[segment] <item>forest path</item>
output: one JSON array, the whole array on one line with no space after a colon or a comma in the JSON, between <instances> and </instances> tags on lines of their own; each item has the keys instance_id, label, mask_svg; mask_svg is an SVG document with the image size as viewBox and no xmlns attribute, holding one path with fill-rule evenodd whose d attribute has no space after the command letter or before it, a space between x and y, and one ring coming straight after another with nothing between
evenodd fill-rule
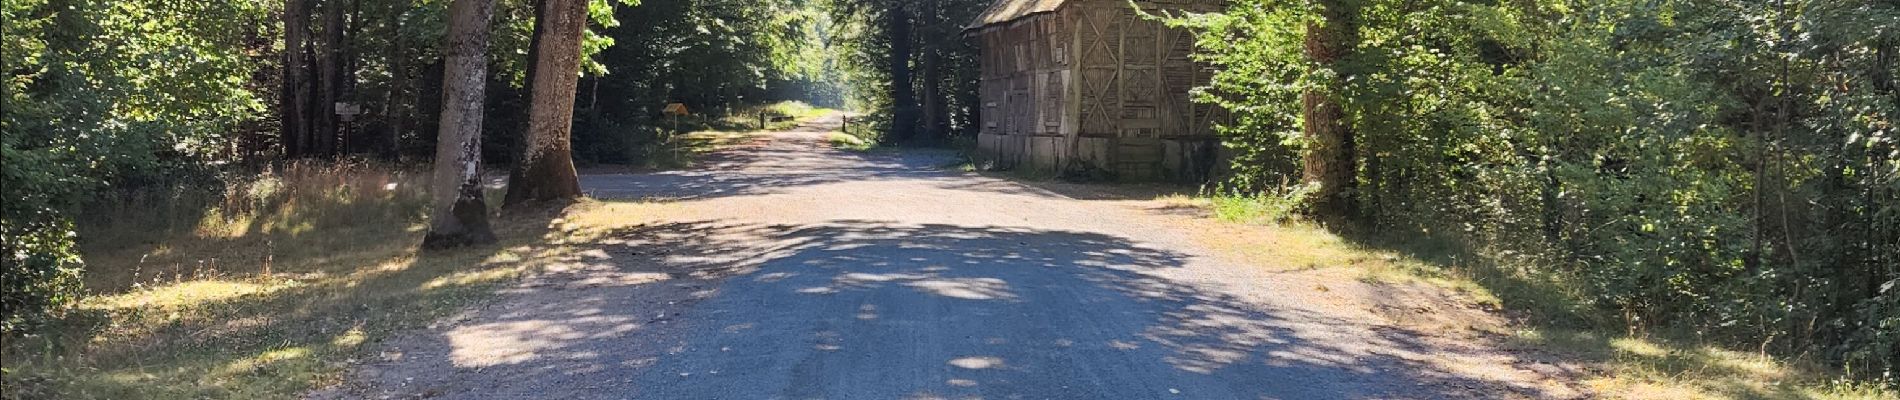
<instances>
[{"instance_id":1,"label":"forest path","mask_svg":"<svg viewBox=\"0 0 1900 400\"><path fill-rule=\"evenodd\" d=\"M353 373L349 397L733 399L887 399L910 398L1061 399L1202 399L1541 398L1574 396L1521 357L1487 340L1404 328L1371 309L1379 302L1338 298L1384 296L1376 287L1331 275L1291 273L1246 265L1194 238L1206 233L1188 218L1137 206L1143 200L1087 199L975 173L946 170L955 154L928 150L846 152L830 148L824 137L840 120L834 115L715 154L699 167L680 171L582 176L586 191L605 202L656 202L665 212L592 245L575 267L531 277L497 302L410 338L390 342L384 358Z\"/></svg>"}]
</instances>

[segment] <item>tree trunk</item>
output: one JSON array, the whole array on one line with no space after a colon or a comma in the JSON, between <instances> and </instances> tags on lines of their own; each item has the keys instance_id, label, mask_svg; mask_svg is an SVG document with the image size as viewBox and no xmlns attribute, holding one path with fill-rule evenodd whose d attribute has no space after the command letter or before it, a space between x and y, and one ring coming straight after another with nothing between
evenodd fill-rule
<instances>
[{"instance_id":1,"label":"tree trunk","mask_svg":"<svg viewBox=\"0 0 1900 400\"><path fill-rule=\"evenodd\" d=\"M357 52L356 41L361 35L361 31L364 27L362 16L362 1L351 1L347 24L340 42L341 71L339 75L341 88L339 96L343 101L357 103L357 112L362 113L362 105L357 97L358 83L356 75L361 66L361 57ZM339 147L345 153L355 152L362 146L353 125L339 118L343 135ZM352 117L359 120L364 116L359 114Z\"/></svg>"},{"instance_id":2,"label":"tree trunk","mask_svg":"<svg viewBox=\"0 0 1900 400\"><path fill-rule=\"evenodd\" d=\"M1337 222L1349 220L1357 214L1353 190L1356 183L1356 161L1354 133L1336 96L1340 95L1347 73L1340 71L1340 61L1353 51L1357 44L1357 0L1321 0L1321 22L1308 25L1304 46L1305 55L1318 66L1335 70L1338 75L1322 88L1309 89L1303 95L1303 133L1309 147L1303 157L1303 178L1305 182L1319 184L1320 188L1312 194L1313 212L1322 219Z\"/></svg>"},{"instance_id":3,"label":"tree trunk","mask_svg":"<svg viewBox=\"0 0 1900 400\"><path fill-rule=\"evenodd\" d=\"M433 208L431 212L430 227L422 245L426 248L448 248L474 244L492 243L495 239L487 223L488 216L480 173L480 145L489 30L488 24L493 8L493 0L454 0L450 7L444 59L446 65L443 84L443 101L432 182Z\"/></svg>"},{"instance_id":4,"label":"tree trunk","mask_svg":"<svg viewBox=\"0 0 1900 400\"><path fill-rule=\"evenodd\" d=\"M325 157L337 154L337 145L339 123L336 114L336 102L341 101L341 93L344 88L342 80L344 67L341 47L343 39L344 19L344 0L327 0L323 5L323 17L322 38L317 59L319 102L316 106L314 141L315 147L314 152Z\"/></svg>"},{"instance_id":5,"label":"tree trunk","mask_svg":"<svg viewBox=\"0 0 1900 400\"><path fill-rule=\"evenodd\" d=\"M311 86L309 79L308 25L311 15L310 0L286 0L285 11L283 15L285 47L283 65L283 88L280 107L281 121L281 135L280 140L285 158L296 158L305 156L309 150L306 144L310 134L312 100L310 96Z\"/></svg>"},{"instance_id":6,"label":"tree trunk","mask_svg":"<svg viewBox=\"0 0 1900 400\"><path fill-rule=\"evenodd\" d=\"M391 82L388 87L383 107L388 126L382 155L385 159L394 161L400 158L401 135L407 124L407 109L400 104L407 100L405 90L411 85L406 61L407 40L402 31L404 24L402 16L411 6L411 1L402 1L391 18L391 44L389 51Z\"/></svg>"},{"instance_id":7,"label":"tree trunk","mask_svg":"<svg viewBox=\"0 0 1900 400\"><path fill-rule=\"evenodd\" d=\"M524 68L523 84L530 93L530 102L536 80L537 68L540 60L541 44L546 31L547 0L532 0L533 16L531 23L531 33ZM513 127L520 133L512 144L510 153L517 155L525 151L526 140L521 140L528 134L530 127L531 109L509 110L511 119L518 124ZM515 160L518 165L520 160Z\"/></svg>"},{"instance_id":8,"label":"tree trunk","mask_svg":"<svg viewBox=\"0 0 1900 400\"><path fill-rule=\"evenodd\" d=\"M531 88L531 101L527 136L523 139L522 151L513 168L505 201L508 206L525 202L575 198L581 195L576 172L571 157L570 139L577 86L582 33L586 23L586 0L542 0L535 31L539 32L534 42L536 46Z\"/></svg>"},{"instance_id":9,"label":"tree trunk","mask_svg":"<svg viewBox=\"0 0 1900 400\"><path fill-rule=\"evenodd\" d=\"M924 73L922 87L923 118L922 122L924 133L922 141L930 143L940 143L948 137L947 106L946 96L942 89L943 71L941 49L940 45L928 45L924 55L921 67Z\"/></svg>"},{"instance_id":10,"label":"tree trunk","mask_svg":"<svg viewBox=\"0 0 1900 400\"><path fill-rule=\"evenodd\" d=\"M948 125L947 120L948 111L946 97L942 87L944 71L946 67L943 63L943 38L934 31L942 28L941 16L944 11L942 1L930 1L917 12L918 26L933 30L924 35L922 39L922 58L920 66L923 72L921 100L922 106L922 122L923 136L919 142L928 143L940 143L947 138Z\"/></svg>"},{"instance_id":11,"label":"tree trunk","mask_svg":"<svg viewBox=\"0 0 1900 400\"><path fill-rule=\"evenodd\" d=\"M890 89L893 117L890 136L886 141L892 143L908 142L914 138L914 133L917 126L917 107L910 64L912 50L911 23L908 13L904 6L908 0L891 0L885 14L886 19L884 28L891 47L889 58Z\"/></svg>"}]
</instances>

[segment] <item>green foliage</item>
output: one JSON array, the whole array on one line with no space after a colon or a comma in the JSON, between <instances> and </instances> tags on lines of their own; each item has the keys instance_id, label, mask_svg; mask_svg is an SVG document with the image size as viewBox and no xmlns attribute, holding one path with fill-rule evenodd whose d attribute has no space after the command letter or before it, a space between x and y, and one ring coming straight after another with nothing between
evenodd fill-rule
<instances>
[{"instance_id":1,"label":"green foliage","mask_svg":"<svg viewBox=\"0 0 1900 400\"><path fill-rule=\"evenodd\" d=\"M73 241L74 235L69 222L48 217L34 220L12 214L19 212L9 205L7 210L11 217L0 221L0 252L5 255L0 271L0 288L6 294L0 297L0 306L8 311L0 322L0 332L11 333L39 325L48 312L71 303L78 297L81 286L79 275L82 265Z\"/></svg>"},{"instance_id":2,"label":"green foliage","mask_svg":"<svg viewBox=\"0 0 1900 400\"><path fill-rule=\"evenodd\" d=\"M1228 191L1210 196L1213 213L1218 219L1234 222L1271 224L1292 222L1297 219L1306 198L1319 187L1313 184L1298 184L1255 192L1239 191Z\"/></svg>"},{"instance_id":3,"label":"green foliage","mask_svg":"<svg viewBox=\"0 0 1900 400\"><path fill-rule=\"evenodd\" d=\"M1872 0L1700 2L1690 1L1360 1L1360 47L1329 70L1306 61L1301 47L1321 1L1256 0L1235 2L1225 14L1174 16L1170 23L1197 28L1202 58L1220 71L1196 98L1234 110L1235 121L1221 129L1235 157L1230 187L1269 191L1300 179L1301 93L1323 88L1346 106L1358 153L1356 202L1374 231L1419 233L1457 241L1524 276L1559 276L1579 286L1574 301L1599 312L1589 321L1691 333L1697 337L1796 354L1817 353L1860 376L1893 378L1900 370L1900 292L1900 149L1893 132L1899 117L1900 4Z\"/></svg>"},{"instance_id":4,"label":"green foliage","mask_svg":"<svg viewBox=\"0 0 1900 400\"><path fill-rule=\"evenodd\" d=\"M923 89L930 78L927 69L938 68L940 110L949 126L948 139L974 136L979 119L980 55L974 38L962 31L991 1L987 0L925 0L902 2L874 0L829 0L823 3L833 22L830 31L833 59L829 60L842 82L846 108L877 116L879 132L873 135L852 133L861 138L882 138L891 128L893 106L889 89L893 84L912 85L919 96L930 96ZM894 83L889 70L892 42L880 26L895 8L902 8L911 24L912 58L908 61L913 81ZM932 51L939 56L939 65L925 65L924 57Z\"/></svg>"},{"instance_id":5,"label":"green foliage","mask_svg":"<svg viewBox=\"0 0 1900 400\"><path fill-rule=\"evenodd\" d=\"M865 140L852 135L846 134L839 132L829 132L826 139L832 147L843 150L857 152L868 152L876 147L875 142Z\"/></svg>"},{"instance_id":6,"label":"green foliage","mask_svg":"<svg viewBox=\"0 0 1900 400\"><path fill-rule=\"evenodd\" d=\"M265 110L249 79L262 66L245 52L260 50L258 20L266 18L265 3L242 0L187 2L148 1L98 2L59 0L8 1L0 11L0 58L6 66L0 117L0 186L6 200L0 211L0 252L4 252L4 331L12 332L71 302L78 295L80 260L74 247L69 213L89 195L112 186L168 182L199 166L224 160L237 150L233 137Z\"/></svg>"},{"instance_id":7,"label":"green foliage","mask_svg":"<svg viewBox=\"0 0 1900 400\"><path fill-rule=\"evenodd\" d=\"M836 96L835 74L827 63L829 56L821 39L828 22L812 3L789 0L759 1L715 0L647 0L637 7L616 7L612 17L619 22L598 32L601 37L614 43L594 57L604 71L581 79L573 141L578 162L620 164L673 164L650 156L671 159L669 151L675 130L670 118L660 115L660 109L670 102L683 102L699 121L742 114L752 105L782 100L815 99L817 104L837 103L823 99Z\"/></svg>"},{"instance_id":8,"label":"green foliage","mask_svg":"<svg viewBox=\"0 0 1900 400\"><path fill-rule=\"evenodd\" d=\"M1195 28L1197 58L1218 70L1207 86L1192 89L1195 101L1218 105L1232 112L1232 122L1215 128L1223 135L1223 145L1232 151L1232 175L1227 186L1241 191L1266 190L1299 180L1299 152L1304 146L1300 136L1300 94L1315 83L1319 73L1302 55L1303 28L1312 16L1312 5L1301 1L1236 2L1226 13L1192 14L1165 19L1171 26Z\"/></svg>"}]
</instances>

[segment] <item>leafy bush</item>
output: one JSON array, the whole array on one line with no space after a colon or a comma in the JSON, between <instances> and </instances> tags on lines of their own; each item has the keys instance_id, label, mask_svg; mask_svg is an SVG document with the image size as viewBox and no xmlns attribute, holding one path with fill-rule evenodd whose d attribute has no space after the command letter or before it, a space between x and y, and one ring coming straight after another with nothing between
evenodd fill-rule
<instances>
[{"instance_id":1,"label":"leafy bush","mask_svg":"<svg viewBox=\"0 0 1900 400\"><path fill-rule=\"evenodd\" d=\"M1371 231L1427 235L1457 241L1505 266L1569 278L1576 302L1632 329L1664 331L1788 354L1818 354L1862 377L1891 377L1900 372L1895 280L1900 278L1900 139L1893 136L1900 115L1900 4L1875 0L1756 2L1626 1L1569 2L1357 1L1252 0L1235 2L1226 13L1177 17L1172 23L1198 28L1201 59L1219 70L1197 99L1234 110L1235 121L1221 129L1235 155L1231 187L1260 191L1301 176L1301 96L1312 90L1342 102L1355 135L1357 190L1351 193ZM1358 45L1336 65L1316 65L1302 53L1307 28L1322 19L1318 7L1355 3Z\"/></svg>"},{"instance_id":2,"label":"leafy bush","mask_svg":"<svg viewBox=\"0 0 1900 400\"><path fill-rule=\"evenodd\" d=\"M5 199L0 211L0 270L4 275L4 329L11 334L76 298L81 261L75 251L70 214L96 192L113 185L162 184L234 150L230 136L262 113L261 97L247 87L260 59L240 55L260 27L244 22L266 16L261 3L222 1L180 3L140 0L111 3L61 0L4 1L0 16L0 65L6 65L6 78L0 85L0 189Z\"/></svg>"},{"instance_id":3,"label":"leafy bush","mask_svg":"<svg viewBox=\"0 0 1900 400\"><path fill-rule=\"evenodd\" d=\"M0 316L0 334L10 334L38 325L50 311L69 304L80 294L81 285L79 274L83 267L73 240L75 236L69 222L57 219L50 215L35 221L27 221L23 218L0 219L0 263L0 298L0 307L6 313Z\"/></svg>"},{"instance_id":4,"label":"leafy bush","mask_svg":"<svg viewBox=\"0 0 1900 400\"><path fill-rule=\"evenodd\" d=\"M1318 186L1314 184L1295 184L1289 186L1263 191L1228 191L1211 196L1213 211L1216 217L1223 220L1250 223L1286 223L1298 218L1298 212L1303 210L1306 202Z\"/></svg>"}]
</instances>

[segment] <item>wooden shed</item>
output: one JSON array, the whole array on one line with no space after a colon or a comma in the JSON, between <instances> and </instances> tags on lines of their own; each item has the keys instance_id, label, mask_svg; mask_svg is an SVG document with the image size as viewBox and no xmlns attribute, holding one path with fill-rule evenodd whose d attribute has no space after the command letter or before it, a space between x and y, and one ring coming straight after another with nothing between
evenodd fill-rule
<instances>
[{"instance_id":1,"label":"wooden shed","mask_svg":"<svg viewBox=\"0 0 1900 400\"><path fill-rule=\"evenodd\" d=\"M1214 106L1191 102L1189 89L1207 83L1212 70L1192 60L1193 37L1187 30L1172 28L1138 14L1135 6L1154 14L1164 10L1195 12L1220 11L1223 0L1137 0L1132 7L1129 0L997 0L966 28L966 34L975 35L981 48L981 123L977 149L982 162L999 169L1030 169L1067 173L1102 174L1124 180L1199 181L1207 178L1216 164L1219 145L1211 127L1226 114Z\"/></svg>"}]
</instances>

